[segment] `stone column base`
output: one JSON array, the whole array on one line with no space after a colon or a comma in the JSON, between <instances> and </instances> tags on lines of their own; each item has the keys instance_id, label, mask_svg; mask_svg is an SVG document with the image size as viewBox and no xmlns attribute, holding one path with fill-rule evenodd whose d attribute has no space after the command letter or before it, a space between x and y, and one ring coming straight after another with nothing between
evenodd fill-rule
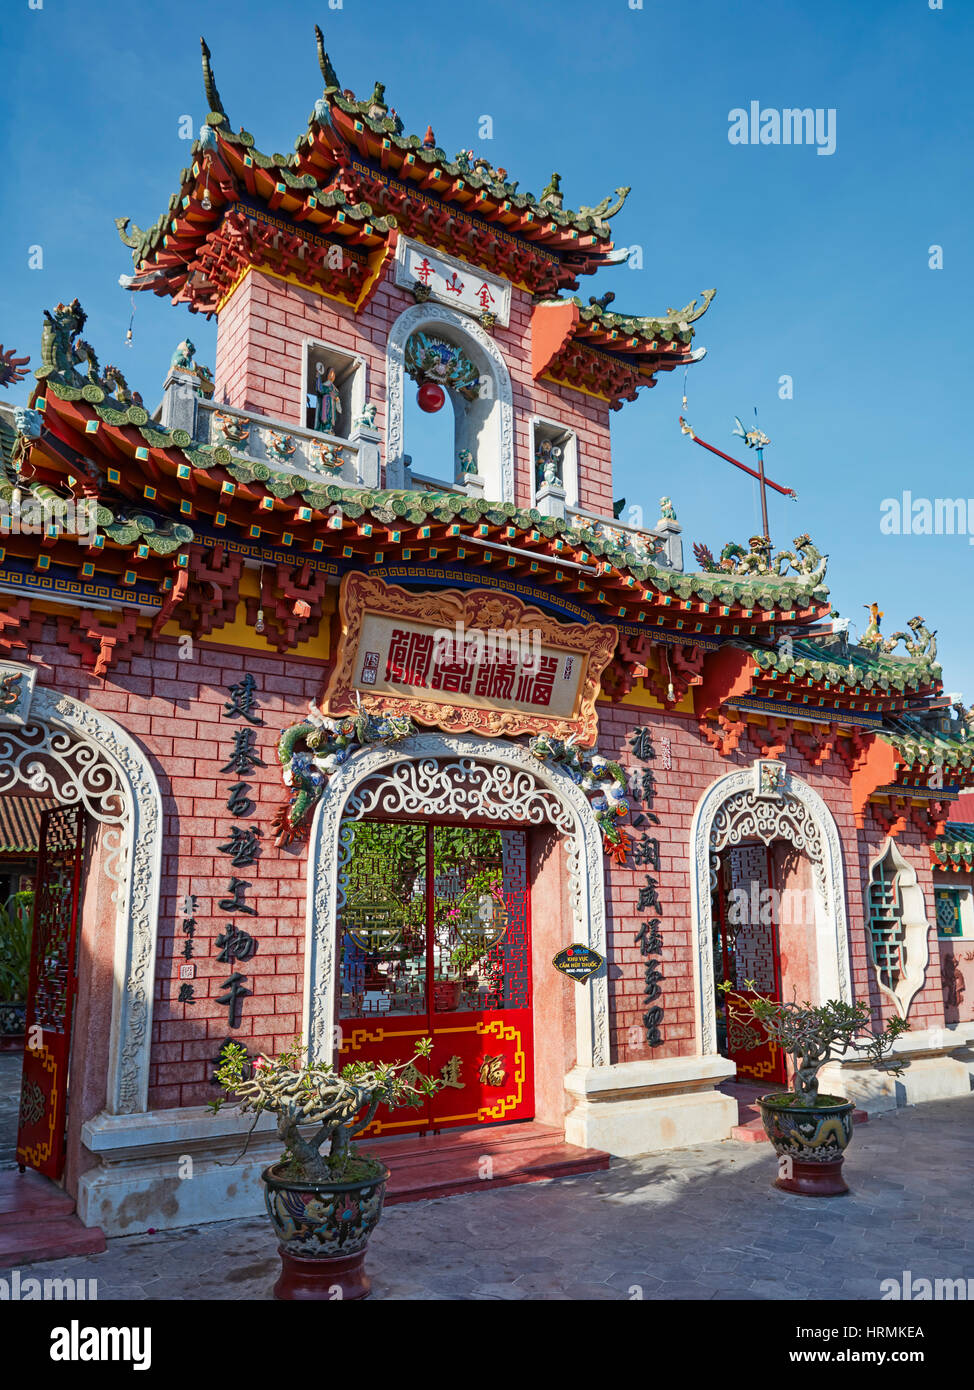
<instances>
[{"instance_id":1,"label":"stone column base","mask_svg":"<svg viewBox=\"0 0 974 1390\"><path fill-rule=\"evenodd\" d=\"M566 1078L566 1090L576 1103L566 1118L565 1141L584 1147L602 1149L622 1158L727 1139L738 1120L737 1101L714 1090L715 1085L735 1075L734 1064L718 1055L616 1064L598 1068L575 1068Z\"/></svg>"},{"instance_id":2,"label":"stone column base","mask_svg":"<svg viewBox=\"0 0 974 1390\"><path fill-rule=\"evenodd\" d=\"M280 1159L282 1145L268 1116L251 1137L245 1156L240 1158L251 1118L231 1113L215 1115L204 1106L126 1115L97 1114L82 1127L82 1142L101 1162L81 1175L76 1198L78 1215L86 1226L100 1226L107 1236L131 1235L152 1229L165 1230L198 1223L259 1215L265 1210L260 1175L264 1167Z\"/></svg>"},{"instance_id":3,"label":"stone column base","mask_svg":"<svg viewBox=\"0 0 974 1390\"><path fill-rule=\"evenodd\" d=\"M828 1063L819 1073L820 1093L839 1095L851 1100L871 1114L883 1114L902 1106L970 1094L974 1083L974 1024L960 1024L907 1033L897 1040L892 1054L904 1067L899 1078L888 1071L861 1063L839 1060Z\"/></svg>"}]
</instances>

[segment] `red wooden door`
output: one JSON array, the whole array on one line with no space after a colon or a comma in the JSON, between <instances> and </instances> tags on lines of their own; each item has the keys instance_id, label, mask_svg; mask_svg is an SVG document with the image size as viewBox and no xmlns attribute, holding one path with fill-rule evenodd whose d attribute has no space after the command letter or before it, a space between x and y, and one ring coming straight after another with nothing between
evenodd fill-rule
<instances>
[{"instance_id":1,"label":"red wooden door","mask_svg":"<svg viewBox=\"0 0 974 1390\"><path fill-rule=\"evenodd\" d=\"M533 1117L533 1089L529 895L526 832L522 830L360 821L351 825L354 843L345 873L345 903L339 914L340 952L338 1015L341 1032L340 1060L402 1061L413 1055L418 1038L433 1038L432 1057L416 1064L418 1072L443 1079L443 1088L419 1106L382 1107L366 1134L396 1134Z\"/></svg>"},{"instance_id":2,"label":"red wooden door","mask_svg":"<svg viewBox=\"0 0 974 1390\"><path fill-rule=\"evenodd\" d=\"M778 894L766 891L775 887L770 849L762 845L741 845L725 850L718 879L719 934L723 979L730 981L736 994L746 999L760 997L778 1000L782 996L777 924ZM726 1055L737 1065L737 1079L777 1083L786 1081L785 1057L777 1043L771 1042L759 1024L746 1023L734 1017L734 1004L722 995L726 1029ZM753 989L745 988L745 981L753 981Z\"/></svg>"},{"instance_id":3,"label":"red wooden door","mask_svg":"<svg viewBox=\"0 0 974 1390\"><path fill-rule=\"evenodd\" d=\"M85 848L85 815L77 805L50 809L42 814L26 1022L26 1036L16 1157L21 1170L29 1166L53 1179L59 1178L64 1166L68 1074L73 1006L77 985L78 924L81 878Z\"/></svg>"}]
</instances>

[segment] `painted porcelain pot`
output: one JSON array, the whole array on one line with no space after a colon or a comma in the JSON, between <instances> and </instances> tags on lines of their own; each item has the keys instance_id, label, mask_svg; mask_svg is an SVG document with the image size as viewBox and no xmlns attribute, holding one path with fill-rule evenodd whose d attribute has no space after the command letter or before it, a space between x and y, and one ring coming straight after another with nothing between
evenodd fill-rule
<instances>
[{"instance_id":1,"label":"painted porcelain pot","mask_svg":"<svg viewBox=\"0 0 974 1390\"><path fill-rule=\"evenodd\" d=\"M280 1165L270 1166L262 1172L267 1211L280 1243L282 1273L273 1290L277 1299L360 1299L369 1295L370 1281L364 1270L366 1245L381 1215L389 1170L380 1161L368 1159L374 1170L373 1175L343 1183L305 1182L280 1175Z\"/></svg>"},{"instance_id":2,"label":"painted porcelain pot","mask_svg":"<svg viewBox=\"0 0 974 1390\"><path fill-rule=\"evenodd\" d=\"M767 1095L758 1101L765 1131L779 1157L778 1176L774 1185L782 1190L809 1196L829 1196L842 1195L850 1191L841 1174L844 1152L852 1138L854 1103L841 1097L819 1096L815 1107L795 1104L794 1092Z\"/></svg>"}]
</instances>

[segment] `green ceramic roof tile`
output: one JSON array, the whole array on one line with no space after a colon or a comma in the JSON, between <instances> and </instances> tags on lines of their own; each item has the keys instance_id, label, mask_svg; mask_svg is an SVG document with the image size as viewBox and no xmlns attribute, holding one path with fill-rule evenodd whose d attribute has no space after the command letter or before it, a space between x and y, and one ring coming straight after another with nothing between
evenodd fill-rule
<instances>
[{"instance_id":1,"label":"green ceramic roof tile","mask_svg":"<svg viewBox=\"0 0 974 1390\"><path fill-rule=\"evenodd\" d=\"M789 638L788 649L752 647L755 663L767 672L777 672L784 676L809 677L832 684L859 685L870 691L877 690L903 692L908 689L919 689L937 682L941 674L941 666L922 659L899 658L875 653L853 645L838 655L835 647L829 647L805 638Z\"/></svg>"},{"instance_id":2,"label":"green ceramic roof tile","mask_svg":"<svg viewBox=\"0 0 974 1390\"><path fill-rule=\"evenodd\" d=\"M881 736L894 747L907 766L938 767L960 771L974 767L974 738L966 737L966 726L950 732L934 732L913 716L901 715L888 721Z\"/></svg>"},{"instance_id":3,"label":"green ceramic roof tile","mask_svg":"<svg viewBox=\"0 0 974 1390\"><path fill-rule=\"evenodd\" d=\"M943 836L933 841L930 847L933 854L943 864L963 865L969 868L974 867L974 824L955 822L948 822L945 827Z\"/></svg>"}]
</instances>

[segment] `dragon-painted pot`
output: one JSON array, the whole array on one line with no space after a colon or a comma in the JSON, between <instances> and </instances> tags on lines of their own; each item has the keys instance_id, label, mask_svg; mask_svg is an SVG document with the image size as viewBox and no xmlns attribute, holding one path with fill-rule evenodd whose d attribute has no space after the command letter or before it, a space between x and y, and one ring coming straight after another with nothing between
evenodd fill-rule
<instances>
[{"instance_id":1,"label":"dragon-painted pot","mask_svg":"<svg viewBox=\"0 0 974 1390\"><path fill-rule=\"evenodd\" d=\"M763 1097L758 1102L765 1131L779 1158L777 1178L774 1185L781 1190L808 1196L838 1196L850 1191L841 1173L845 1150L852 1139L854 1103L840 1097L818 1096L815 1106L803 1105L793 1091Z\"/></svg>"},{"instance_id":2,"label":"dragon-painted pot","mask_svg":"<svg viewBox=\"0 0 974 1390\"><path fill-rule=\"evenodd\" d=\"M364 1266L367 1243L381 1215L389 1170L377 1159L359 1159L358 1166L367 1165L371 1172L353 1181L329 1183L303 1181L282 1175L282 1165L272 1165L263 1171L266 1209L280 1243L282 1271L274 1288L275 1298L305 1300L363 1299L369 1294L371 1283Z\"/></svg>"}]
</instances>

